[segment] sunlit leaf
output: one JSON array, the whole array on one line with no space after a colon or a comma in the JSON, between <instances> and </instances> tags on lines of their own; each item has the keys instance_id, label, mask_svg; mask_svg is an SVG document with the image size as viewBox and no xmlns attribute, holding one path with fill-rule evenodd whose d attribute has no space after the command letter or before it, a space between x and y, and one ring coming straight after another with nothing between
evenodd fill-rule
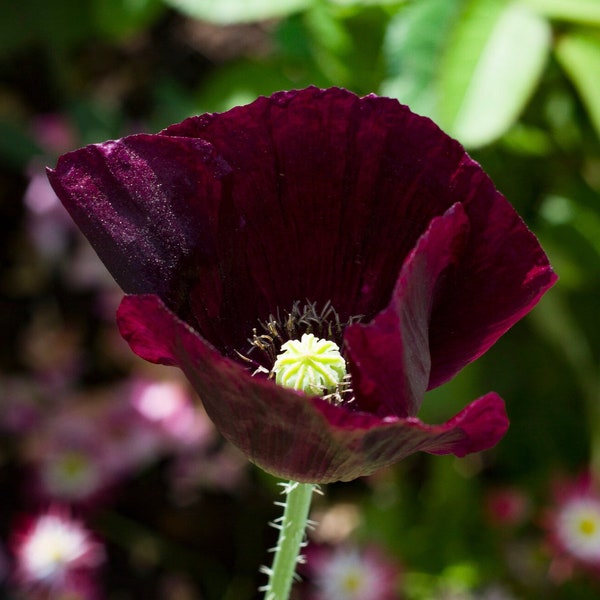
<instances>
[{"instance_id":1,"label":"sunlit leaf","mask_svg":"<svg viewBox=\"0 0 600 600\"><path fill-rule=\"evenodd\" d=\"M591 24L600 24L600 2L597 0L520 0L526 5L541 15L560 20Z\"/></svg>"},{"instance_id":2,"label":"sunlit leaf","mask_svg":"<svg viewBox=\"0 0 600 600\"><path fill-rule=\"evenodd\" d=\"M314 0L177 0L165 0L165 2L189 16L221 24L226 24L264 20L273 18L282 17L304 9L313 4Z\"/></svg>"},{"instance_id":3,"label":"sunlit leaf","mask_svg":"<svg viewBox=\"0 0 600 600\"><path fill-rule=\"evenodd\" d=\"M459 5L455 0L422 0L397 13L390 21L384 41L384 53L387 69L387 76L381 87L382 94L398 98L402 103L407 104L417 113L436 118L435 112L437 101L435 85L439 69L440 54L447 37L451 21Z\"/></svg>"},{"instance_id":4,"label":"sunlit leaf","mask_svg":"<svg viewBox=\"0 0 600 600\"><path fill-rule=\"evenodd\" d=\"M380 87L385 75L385 68L382 48L390 18L385 8L374 6L365 8L359 12L347 16L343 21L351 40L348 52L344 56L345 60L351 65L352 78L351 82L353 90L361 94L376 92Z\"/></svg>"},{"instance_id":5,"label":"sunlit leaf","mask_svg":"<svg viewBox=\"0 0 600 600\"><path fill-rule=\"evenodd\" d=\"M324 5L317 5L305 13L304 18L312 56L322 72L334 83L346 87L351 87L352 66L344 58L352 45L352 41L344 25L342 20L336 18L334 14Z\"/></svg>"},{"instance_id":6,"label":"sunlit leaf","mask_svg":"<svg viewBox=\"0 0 600 600\"><path fill-rule=\"evenodd\" d=\"M506 133L502 139L502 145L515 153L525 156L545 156L549 154L552 148L552 144L550 136L543 130L538 128L517 124Z\"/></svg>"},{"instance_id":7,"label":"sunlit leaf","mask_svg":"<svg viewBox=\"0 0 600 600\"><path fill-rule=\"evenodd\" d=\"M596 131L600 136L600 37L583 32L573 32L565 35L559 39L555 49L557 57L562 66L575 85L586 107Z\"/></svg>"},{"instance_id":8,"label":"sunlit leaf","mask_svg":"<svg viewBox=\"0 0 600 600\"><path fill-rule=\"evenodd\" d=\"M266 63L243 60L220 68L206 80L200 91L195 113L222 111L227 110L237 105L247 104L261 95L268 95L278 90L305 86L310 82L319 85L323 85L323 81L311 71L301 75L296 72L293 82L279 63Z\"/></svg>"},{"instance_id":9,"label":"sunlit leaf","mask_svg":"<svg viewBox=\"0 0 600 600\"><path fill-rule=\"evenodd\" d=\"M600 272L597 267L600 263L600 213L596 206L589 206L562 196L551 195L545 198L540 208L543 227L539 230L552 263L560 275L562 287L580 287L593 284L600 279Z\"/></svg>"},{"instance_id":10,"label":"sunlit leaf","mask_svg":"<svg viewBox=\"0 0 600 600\"><path fill-rule=\"evenodd\" d=\"M409 0L329 0L330 4L334 6L347 7L360 7L383 6L389 6L396 7L401 5L407 2Z\"/></svg>"},{"instance_id":11,"label":"sunlit leaf","mask_svg":"<svg viewBox=\"0 0 600 600\"><path fill-rule=\"evenodd\" d=\"M439 115L442 126L468 146L473 147L484 145L497 139L516 121L538 83L544 68L550 48L551 32L549 25L545 20L521 5L514 2L508 3L501 0L469 0L450 40L441 72L439 95Z\"/></svg>"}]
</instances>

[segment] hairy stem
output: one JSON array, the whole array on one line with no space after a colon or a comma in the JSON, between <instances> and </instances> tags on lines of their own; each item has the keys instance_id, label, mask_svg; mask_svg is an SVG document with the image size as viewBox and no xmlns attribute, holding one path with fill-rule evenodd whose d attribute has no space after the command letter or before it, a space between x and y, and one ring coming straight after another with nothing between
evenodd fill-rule
<instances>
[{"instance_id":1,"label":"hairy stem","mask_svg":"<svg viewBox=\"0 0 600 600\"><path fill-rule=\"evenodd\" d=\"M292 585L300 551L304 544L305 529L307 524L312 495L315 488L314 484L306 484L292 481L284 485L285 503L276 503L284 507L283 517L277 520L273 525L280 530L272 568L262 569L269 577L268 584L261 589L265 592L265 600L288 600Z\"/></svg>"}]
</instances>

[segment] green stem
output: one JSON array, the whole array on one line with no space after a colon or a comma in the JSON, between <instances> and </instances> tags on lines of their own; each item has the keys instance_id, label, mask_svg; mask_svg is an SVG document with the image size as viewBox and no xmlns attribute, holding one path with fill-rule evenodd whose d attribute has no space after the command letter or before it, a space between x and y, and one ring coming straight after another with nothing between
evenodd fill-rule
<instances>
[{"instance_id":1,"label":"green stem","mask_svg":"<svg viewBox=\"0 0 600 600\"><path fill-rule=\"evenodd\" d=\"M312 495L315 488L314 484L306 484L292 481L285 485L286 502L282 504L284 508L284 516L274 525L280 530L272 568L263 570L269 575L268 585L263 588L265 592L265 600L288 600L291 589L300 550L303 544L306 526L308 518Z\"/></svg>"}]
</instances>

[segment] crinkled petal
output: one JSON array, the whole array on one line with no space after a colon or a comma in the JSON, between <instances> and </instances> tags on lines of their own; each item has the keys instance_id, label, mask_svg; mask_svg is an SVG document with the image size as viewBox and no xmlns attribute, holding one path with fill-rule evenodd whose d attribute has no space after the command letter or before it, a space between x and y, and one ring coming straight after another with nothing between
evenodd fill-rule
<instances>
[{"instance_id":1,"label":"crinkled petal","mask_svg":"<svg viewBox=\"0 0 600 600\"><path fill-rule=\"evenodd\" d=\"M429 427L413 417L407 419L391 418L383 419L367 413L354 412L279 386L268 380L253 377L237 363L222 356L188 326L167 309L158 297L152 295L126 296L119 309L118 320L121 332L136 353L146 360L180 367L195 387L209 415L221 432L260 467L282 478L323 483L340 480L344 481L372 473L379 468L390 465L417 451L463 454L487 448L495 444L506 431L507 421L502 400L496 394L489 394L471 404L458 415L443 425Z\"/></svg>"},{"instance_id":2,"label":"crinkled petal","mask_svg":"<svg viewBox=\"0 0 600 600\"><path fill-rule=\"evenodd\" d=\"M210 291L206 309L216 317L221 280L217 268L217 244L216 233L217 215L223 191L223 178L232 170L208 142L199 139L179 138L140 134L115 141L89 146L61 156L55 170L49 170L48 177L56 192L120 286L128 293L156 293L183 318L189 318L189 289L200 276Z\"/></svg>"},{"instance_id":3,"label":"crinkled petal","mask_svg":"<svg viewBox=\"0 0 600 600\"><path fill-rule=\"evenodd\" d=\"M248 310L244 292L247 286L245 273L251 273L256 293L262 294L270 311L289 309L294 301L308 299L322 306L329 300L343 319L362 313L369 319L386 306L403 262L433 217L443 214L453 203L463 201L463 189L456 194L451 182L465 155L463 148L428 119L416 115L393 99L370 96L362 98L340 88L322 90L313 87L302 90L278 93L224 113L196 116L164 130L161 135L186 136L208 140L234 169L230 206L224 207L236 236L230 236L227 272L231 277L227 284L237 288L238 306L230 305L239 323Z\"/></svg>"},{"instance_id":4,"label":"crinkled petal","mask_svg":"<svg viewBox=\"0 0 600 600\"><path fill-rule=\"evenodd\" d=\"M453 190L464 198L462 202L470 224L470 236L462 258L437 291L430 324L431 371L429 389L436 387L447 381L465 366L480 356L514 324L530 311L557 279L538 241L513 208L495 188L480 166L465 154L450 183Z\"/></svg>"},{"instance_id":5,"label":"crinkled petal","mask_svg":"<svg viewBox=\"0 0 600 600\"><path fill-rule=\"evenodd\" d=\"M217 427L255 462L273 473L306 481L353 479L419 450L462 453L488 447L498 440L507 422L502 402L496 395L484 396L443 426L426 426L414 417L425 390L441 384L482 353L534 305L556 279L536 239L482 170L456 141L394 100L372 96L361 98L343 89L309 89L275 94L227 112L189 119L154 136L139 135L66 154L49 176L55 190L123 288L134 295L124 301L120 313L121 327L135 351L149 360L180 366L196 387ZM330 301L342 320L362 313L366 324L349 327L346 339L357 397L352 411L281 388L263 378L250 376L236 352L244 352L257 322L306 299L317 303L317 310Z\"/></svg>"},{"instance_id":6,"label":"crinkled petal","mask_svg":"<svg viewBox=\"0 0 600 600\"><path fill-rule=\"evenodd\" d=\"M286 309L292 301L308 297L321 303L330 300L343 316L362 313L369 319L386 307L402 263L432 219L457 202L463 203L471 225L470 244L454 274L437 293L430 326L431 373L428 389L440 385L484 352L533 307L556 278L537 240L478 164L469 157L460 144L445 134L431 120L415 115L394 100L372 96L360 98L345 90L308 88L300 91L282 92L224 113L194 117L167 129L164 134L207 138L235 168L248 175L234 181L235 213L243 216L247 236L237 237L231 273L253 272L257 287L270 291L272 306ZM269 235L260 234L266 221Z\"/></svg>"},{"instance_id":7,"label":"crinkled petal","mask_svg":"<svg viewBox=\"0 0 600 600\"><path fill-rule=\"evenodd\" d=\"M457 202L463 204L473 231L464 258L436 295L429 330L431 358L430 388L441 384L482 353L535 304L555 278L535 237L464 149L428 119L416 115L393 99L370 96L362 98L340 88L310 89L278 93L223 113L190 118L153 136L134 136L67 154L50 175L54 188L123 288L130 293L155 293L228 357L243 348L255 325L272 313L289 310L295 301L331 302L343 319L362 313L368 321L388 305L403 263L431 221Z\"/></svg>"},{"instance_id":8,"label":"crinkled petal","mask_svg":"<svg viewBox=\"0 0 600 600\"><path fill-rule=\"evenodd\" d=\"M469 223L462 206L456 203L442 216L434 219L404 263L394 290L390 304L368 324L355 324L346 329L344 339L353 377L352 384L358 405L363 410L383 416L395 415L401 417L416 416L428 384L431 366L429 346L429 328L431 312L436 294L449 270L461 260L469 232Z\"/></svg>"}]
</instances>

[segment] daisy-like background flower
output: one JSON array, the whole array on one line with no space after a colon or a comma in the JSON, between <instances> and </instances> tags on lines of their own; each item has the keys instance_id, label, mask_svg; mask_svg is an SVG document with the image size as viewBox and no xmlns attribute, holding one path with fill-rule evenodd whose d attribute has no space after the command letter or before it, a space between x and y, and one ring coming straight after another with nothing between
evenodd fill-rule
<instances>
[{"instance_id":1,"label":"daisy-like background flower","mask_svg":"<svg viewBox=\"0 0 600 600\"><path fill-rule=\"evenodd\" d=\"M398 600L399 596L401 568L381 549L376 547L361 548L343 545L332 548L313 546L306 550L306 566L302 568L308 573L309 581L305 598L315 600Z\"/></svg>"},{"instance_id":2,"label":"daisy-like background flower","mask_svg":"<svg viewBox=\"0 0 600 600\"><path fill-rule=\"evenodd\" d=\"M595 1L577 0L261 1L92 0L85 2L23 0L5 4L0 25L0 327L0 597L35 600L48 590L19 583L15 541L25 530L19 516L41 517L53 506L80 525L103 550L104 561L71 577L55 595L72 598L142 598L152 600L260 600L260 566L270 562L275 532L265 524L280 517L272 502L278 490L270 476L249 464L248 456L274 471L353 480L329 485L314 500L312 546L355 549L359 558L373 546L401 571L395 592L405 600L505 598L568 600L600 597L594 554L595 489L569 483L550 493L557 473L600 472L598 398L600 259L598 71L600 17ZM160 281L168 307L207 341L219 367L234 365L226 386L210 385L200 399L177 370L139 360L121 336L114 315L124 295L48 183L44 167L56 168L59 155L107 140L151 140L168 126L158 164L176 166L170 177L182 203L216 190L200 177L208 161L222 176L218 210L180 219L189 239L162 213L148 224L165 234L164 255L151 254L150 235L123 240L140 260L171 271L187 281L213 280L195 290L178 289L167 275ZM329 324L314 334L339 346L347 373L323 401L277 387L273 366L287 338L268 345L270 316L283 321L294 310L328 314ZM515 280L534 291L545 271L528 270L532 253L514 240L537 239L560 279L525 318L508 301ZM146 206L170 185L158 186L149 169L114 172L112 202L132 191L137 206ZM512 222L476 214L490 199L498 207L512 206L522 219ZM403 337L389 336L392 297L405 307ZM208 416L200 404L215 387L233 394L240 407L214 401ZM174 263L167 258L200 235L206 244ZM383 378L399 348L413 349L383 387ZM107 222L120 231L143 214L136 208ZM329 92L330 110L323 111L316 89L351 89L353 93ZM431 315L412 313L423 297L433 299ZM294 593L312 593L313 578L306 573ZM504 231L502 250L489 253L498 231ZM450 455L429 456L434 438ZM170 331L141 312L160 337ZM284 100L313 85L301 103ZM388 444L402 428L402 452ZM184 165L193 145L203 160ZM488 341L466 352L464 342L477 339ZM254 215L245 198L262 202ZM397 134L400 119L413 126ZM447 137L421 117L431 117ZM278 390L266 405L264 391ZM381 211L368 215L374 198ZM508 320L493 321L502 308Z\"/></svg>"},{"instance_id":3,"label":"daisy-like background flower","mask_svg":"<svg viewBox=\"0 0 600 600\"><path fill-rule=\"evenodd\" d=\"M27 523L23 525L14 534L15 575L17 586L33 594L38 593L53 597L69 597L76 589L85 590L84 582L92 582L97 576L97 572L104 558L104 550L101 544L95 540L84 524L70 515L67 509L55 507L46 512L29 518ZM90 593L73 597L94 598L91 586Z\"/></svg>"},{"instance_id":4,"label":"daisy-like background flower","mask_svg":"<svg viewBox=\"0 0 600 600\"><path fill-rule=\"evenodd\" d=\"M554 493L555 505L547 512L546 521L550 543L556 557L551 567L551 574L558 579L571 577L573 569L578 568L586 569L600 577L600 493L592 473L585 473L574 479L558 482Z\"/></svg>"}]
</instances>

